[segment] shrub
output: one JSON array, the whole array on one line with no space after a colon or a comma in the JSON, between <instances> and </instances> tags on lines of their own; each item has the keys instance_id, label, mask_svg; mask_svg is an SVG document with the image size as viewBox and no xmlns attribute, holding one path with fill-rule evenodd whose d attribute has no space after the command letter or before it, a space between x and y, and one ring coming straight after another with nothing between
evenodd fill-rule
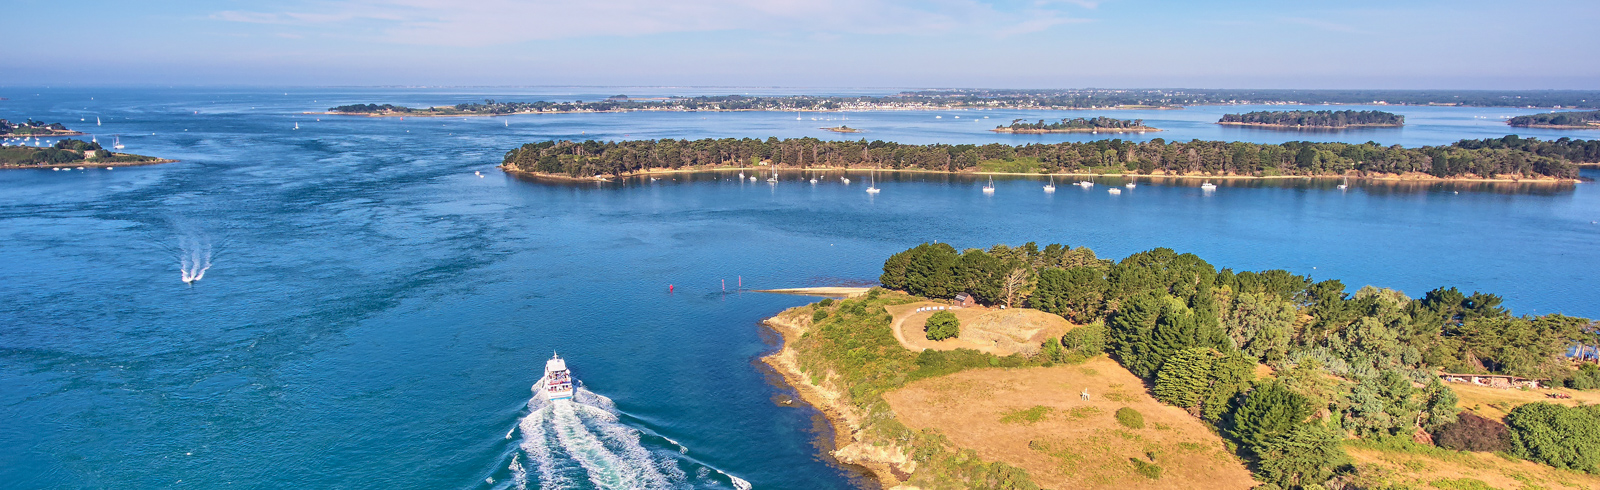
<instances>
[{"instance_id":1,"label":"shrub","mask_svg":"<svg viewBox=\"0 0 1600 490\"><path fill-rule=\"evenodd\" d=\"M818 309L813 312L812 318L812 323L819 323L828 317L829 315L828 311L822 309Z\"/></svg>"},{"instance_id":2,"label":"shrub","mask_svg":"<svg viewBox=\"0 0 1600 490\"><path fill-rule=\"evenodd\" d=\"M1076 351L1085 356L1092 356L1104 353L1106 346L1106 329L1102 322L1097 321L1088 325L1081 326L1066 333L1061 339L1062 346L1070 350Z\"/></svg>"},{"instance_id":3,"label":"shrub","mask_svg":"<svg viewBox=\"0 0 1600 490\"><path fill-rule=\"evenodd\" d=\"M1144 427L1144 419L1141 413L1129 407L1123 407L1115 412L1115 417L1120 425L1129 428L1136 429L1140 429Z\"/></svg>"},{"instance_id":4,"label":"shrub","mask_svg":"<svg viewBox=\"0 0 1600 490\"><path fill-rule=\"evenodd\" d=\"M1543 402L1524 404L1512 410L1506 417L1506 422L1511 432L1513 453L1523 458L1545 463L1558 468L1571 469L1592 473L1600 473L1600 406L1567 407Z\"/></svg>"},{"instance_id":5,"label":"shrub","mask_svg":"<svg viewBox=\"0 0 1600 490\"><path fill-rule=\"evenodd\" d=\"M1573 389L1584 390L1591 390L1600 389L1600 368L1592 364L1584 364L1572 377L1566 380L1566 386Z\"/></svg>"},{"instance_id":6,"label":"shrub","mask_svg":"<svg viewBox=\"0 0 1600 490\"><path fill-rule=\"evenodd\" d=\"M1135 458L1129 458L1136 472L1141 475L1153 480L1160 478L1164 470L1160 466Z\"/></svg>"},{"instance_id":7,"label":"shrub","mask_svg":"<svg viewBox=\"0 0 1600 490\"><path fill-rule=\"evenodd\" d=\"M826 298L817 303L817 306L823 308L831 307L835 303L834 299L830 298Z\"/></svg>"},{"instance_id":8,"label":"shrub","mask_svg":"<svg viewBox=\"0 0 1600 490\"><path fill-rule=\"evenodd\" d=\"M956 337L960 334L959 328L960 323L958 318L952 313L948 311L940 311L931 315L925 324L926 339L938 341Z\"/></svg>"},{"instance_id":9,"label":"shrub","mask_svg":"<svg viewBox=\"0 0 1600 490\"><path fill-rule=\"evenodd\" d=\"M1440 447L1453 450L1491 452L1502 451L1510 449L1510 430L1504 425L1497 421L1466 412L1461 412L1457 417L1457 421L1440 427L1434 434L1435 443Z\"/></svg>"}]
</instances>

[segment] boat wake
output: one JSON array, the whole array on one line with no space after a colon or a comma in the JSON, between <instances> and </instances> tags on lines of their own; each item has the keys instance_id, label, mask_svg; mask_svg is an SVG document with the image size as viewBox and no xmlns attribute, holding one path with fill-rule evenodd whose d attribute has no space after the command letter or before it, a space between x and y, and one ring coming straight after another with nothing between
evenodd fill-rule
<instances>
[{"instance_id":1,"label":"boat wake","mask_svg":"<svg viewBox=\"0 0 1600 490\"><path fill-rule=\"evenodd\" d=\"M670 488L729 488L749 490L749 483L686 457L687 448L667 438L635 428L622 421L622 416L610 399L578 387L572 399L549 401L537 395L528 402L529 412L506 436L510 440L517 432L522 435L507 467L511 476L504 486L521 490L532 488L661 489Z\"/></svg>"},{"instance_id":2,"label":"boat wake","mask_svg":"<svg viewBox=\"0 0 1600 490\"><path fill-rule=\"evenodd\" d=\"M210 268L213 250L209 237L202 233L195 231L191 231L178 236L178 256L182 281L191 284L203 278L206 272Z\"/></svg>"}]
</instances>

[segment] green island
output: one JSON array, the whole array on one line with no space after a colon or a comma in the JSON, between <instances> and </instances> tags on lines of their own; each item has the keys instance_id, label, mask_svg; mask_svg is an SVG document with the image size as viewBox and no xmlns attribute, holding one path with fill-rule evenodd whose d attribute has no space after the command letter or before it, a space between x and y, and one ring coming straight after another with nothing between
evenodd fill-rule
<instances>
[{"instance_id":1,"label":"green island","mask_svg":"<svg viewBox=\"0 0 1600 490\"><path fill-rule=\"evenodd\" d=\"M91 165L98 166L128 166L170 163L176 161L146 156L112 152L105 149L98 143L68 138L61 140L48 147L14 146L0 147L0 167L9 169L65 167Z\"/></svg>"},{"instance_id":2,"label":"green island","mask_svg":"<svg viewBox=\"0 0 1600 490\"><path fill-rule=\"evenodd\" d=\"M73 136L85 134L77 131L70 130L60 123L45 123L29 119L23 122L13 123L4 119L0 119L0 138L21 137Z\"/></svg>"},{"instance_id":3,"label":"green island","mask_svg":"<svg viewBox=\"0 0 1600 490\"><path fill-rule=\"evenodd\" d=\"M840 125L842 126L833 127L819 128L828 131L838 133L859 133L863 131L856 128L851 128L846 125Z\"/></svg>"},{"instance_id":4,"label":"green island","mask_svg":"<svg viewBox=\"0 0 1600 490\"><path fill-rule=\"evenodd\" d=\"M1590 111L1586 112L1563 112L1518 116L1508 119L1507 124L1514 127L1522 127L1556 129L1600 129L1600 111Z\"/></svg>"},{"instance_id":5,"label":"green island","mask_svg":"<svg viewBox=\"0 0 1600 490\"><path fill-rule=\"evenodd\" d=\"M1103 132L1133 132L1162 131L1156 128L1145 126L1142 119L1125 120L1099 116L1101 117L1064 119L1058 122L1050 123L1040 120L1035 123L1028 123L1023 119L1014 119L1009 126L998 126L991 131L1006 133L1063 133L1086 132L1094 133Z\"/></svg>"},{"instance_id":6,"label":"green island","mask_svg":"<svg viewBox=\"0 0 1600 490\"><path fill-rule=\"evenodd\" d=\"M1153 488L1323 489L1328 488L1521 488L1574 489L1600 486L1600 366L1566 357L1570 348L1600 349L1600 323L1559 314L1513 315L1496 295L1441 287L1414 298L1395 290L1366 286L1351 293L1343 283L1274 270L1257 272L1220 269L1194 255L1158 248L1112 262L1083 247L1028 245L959 251L947 244L925 243L887 258L878 288L786 310L765 322L784 337L781 349L763 359L835 426L830 456L869 469L884 488L906 485L924 489Z\"/></svg>"},{"instance_id":7,"label":"green island","mask_svg":"<svg viewBox=\"0 0 1600 490\"><path fill-rule=\"evenodd\" d=\"M1178 109L1193 105L1302 104L1423 105L1495 107L1600 107L1600 91L1471 91L1335 90L1099 89L985 90L962 89L909 91L879 96L753 96L739 95L636 98L621 94L598 100L506 102L493 100L423 108L413 108L388 104L350 104L330 108L325 114L381 117L474 116L495 116L517 114L652 111L823 111L1031 109L1042 110L1119 109Z\"/></svg>"},{"instance_id":8,"label":"green island","mask_svg":"<svg viewBox=\"0 0 1600 490\"><path fill-rule=\"evenodd\" d=\"M640 173L728 169L762 165L792 169L878 169L928 172L1180 176L1250 178L1345 176L1372 179L1417 180L1442 179L1477 180L1577 180L1579 164L1600 162L1600 140L1542 140L1514 136L1461 141L1451 145L1406 148L1396 145L1296 142L1274 144L1210 141L1167 142L1159 137L1145 142L1114 140L1044 144L918 145L879 141L826 141L814 138L587 141L549 141L529 143L504 153L502 170L554 178L582 179Z\"/></svg>"},{"instance_id":9,"label":"green island","mask_svg":"<svg viewBox=\"0 0 1600 490\"><path fill-rule=\"evenodd\" d=\"M1366 127L1399 127L1404 125L1404 116L1380 111L1355 111L1351 110L1333 111L1258 111L1240 114L1225 114L1217 124L1287 129L1340 129Z\"/></svg>"}]
</instances>

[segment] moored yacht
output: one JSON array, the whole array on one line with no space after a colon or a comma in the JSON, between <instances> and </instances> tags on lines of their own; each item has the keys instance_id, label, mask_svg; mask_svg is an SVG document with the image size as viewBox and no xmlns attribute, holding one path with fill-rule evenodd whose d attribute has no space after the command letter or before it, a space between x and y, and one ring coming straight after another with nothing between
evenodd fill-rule
<instances>
[{"instance_id":1,"label":"moored yacht","mask_svg":"<svg viewBox=\"0 0 1600 490\"><path fill-rule=\"evenodd\" d=\"M551 401L570 399L574 396L573 380L564 360L557 355L553 355L552 359L548 360L545 367L544 376L535 387L536 394L542 396Z\"/></svg>"}]
</instances>

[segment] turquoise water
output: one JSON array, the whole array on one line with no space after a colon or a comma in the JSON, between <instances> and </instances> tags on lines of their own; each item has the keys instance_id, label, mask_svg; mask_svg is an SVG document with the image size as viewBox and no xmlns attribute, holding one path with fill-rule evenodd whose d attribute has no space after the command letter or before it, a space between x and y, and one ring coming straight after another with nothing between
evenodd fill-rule
<instances>
[{"instance_id":1,"label":"turquoise water","mask_svg":"<svg viewBox=\"0 0 1600 490\"><path fill-rule=\"evenodd\" d=\"M0 89L0 117L71 122L103 139L118 133L131 152L183 159L183 163L111 170L0 172L0 421L0 482L17 487L507 488L523 473L528 485L604 487L618 477L705 488L841 488L855 476L818 456L816 412L775 402L788 394L756 360L776 343L757 321L808 299L737 291L872 280L887 254L933 239L963 247L1032 241L1088 246L1110 258L1164 245L1237 269L1282 268L1324 279L1396 287L1414 296L1441 284L1498 293L1518 312L1600 315L1600 292L1589 284L1600 265L1600 195L1592 186L1437 184L1406 186L1357 183L1340 192L1332 181L1226 182L1213 194L1185 184L1143 180L1117 197L1106 192L1118 178L1044 194L1037 179L1003 178L989 197L972 178L910 174L880 176L877 197L827 177L814 187L792 172L775 186L701 174L600 184L549 185L508 177L493 168L504 150L526 141L582 137L833 136L788 113L605 114L461 119L332 118L298 113L350 102L444 103L485 98L527 100L542 94L372 89L48 89ZM1141 114L1171 139L1332 139L1416 145L1506 134L1503 124L1475 117L1518 114L1504 109L1388 108L1408 116L1411 127L1308 136L1206 125L1222 107ZM1088 139L1091 135L1000 135L955 123L954 112L831 114L872 132L865 136L913 143ZM553 350L560 352L592 395L584 407L529 407L530 389ZM180 257L211 264L193 286L181 282Z\"/></svg>"}]
</instances>

